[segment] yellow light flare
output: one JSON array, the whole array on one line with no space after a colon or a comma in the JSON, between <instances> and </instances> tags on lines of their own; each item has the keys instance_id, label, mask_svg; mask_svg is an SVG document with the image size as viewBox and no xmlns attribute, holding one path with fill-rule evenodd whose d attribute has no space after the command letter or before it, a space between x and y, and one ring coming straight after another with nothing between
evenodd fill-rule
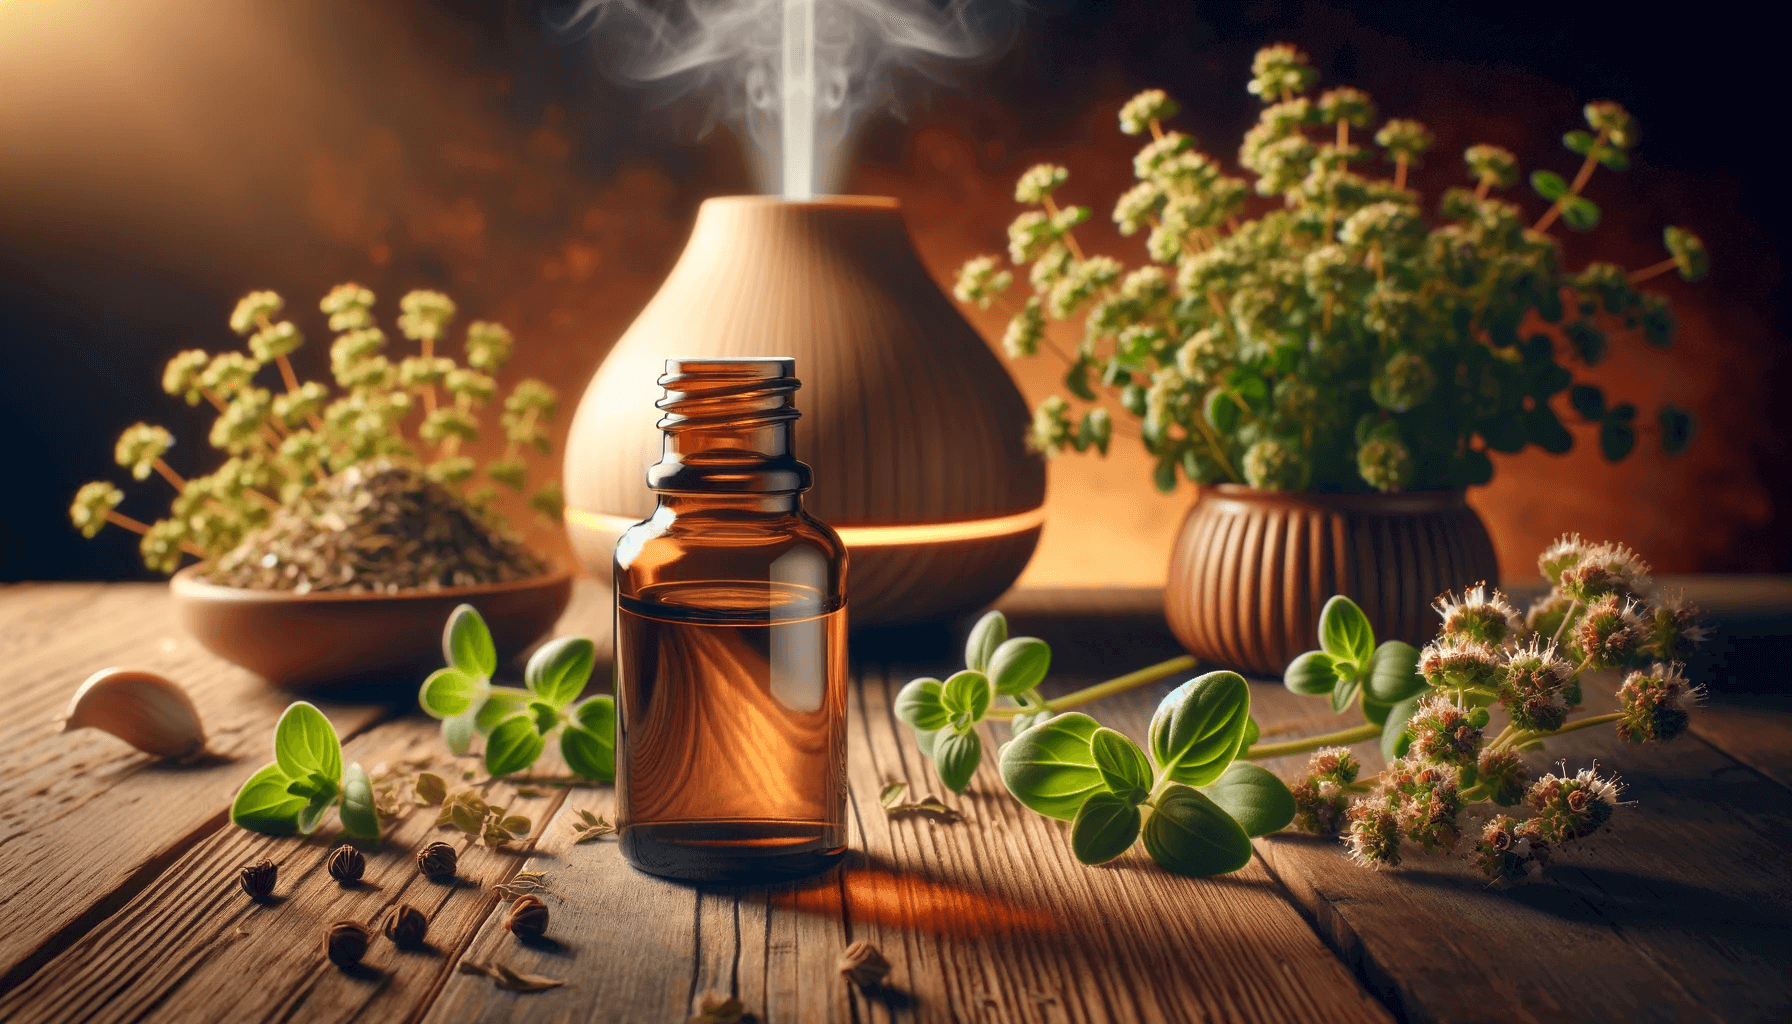
<instances>
[{"instance_id":1,"label":"yellow light flare","mask_svg":"<svg viewBox=\"0 0 1792 1024\"><path fill-rule=\"evenodd\" d=\"M1018 535L1041 526L1046 518L1042 507L1019 513L988 518L950 522L877 526L835 526L834 530L849 549L861 549L1001 538ZM620 534L640 521L632 517L592 512L567 506L563 512L568 523L593 531Z\"/></svg>"}]
</instances>

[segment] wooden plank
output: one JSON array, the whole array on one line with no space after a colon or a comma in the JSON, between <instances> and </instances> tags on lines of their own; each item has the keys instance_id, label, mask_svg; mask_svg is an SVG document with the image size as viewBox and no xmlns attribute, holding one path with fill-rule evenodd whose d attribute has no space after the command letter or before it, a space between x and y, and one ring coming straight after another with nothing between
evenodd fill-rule
<instances>
[{"instance_id":1,"label":"wooden plank","mask_svg":"<svg viewBox=\"0 0 1792 1024\"><path fill-rule=\"evenodd\" d=\"M1792 695L1744 694L1717 695L1693 715L1691 729L1696 736L1783 786L1792 789Z\"/></svg>"},{"instance_id":2,"label":"wooden plank","mask_svg":"<svg viewBox=\"0 0 1792 1024\"><path fill-rule=\"evenodd\" d=\"M693 997L709 989L737 995L760 1021L1007 1020L1052 1021L1141 1020L1388 1021L1388 1016L1316 938L1259 863L1223 879L1193 880L1167 875L1137 853L1103 869L1083 868L1069 856L1067 828L1025 811L1008 796L988 761L963 798L945 794L888 708L906 673L874 665L858 668L851 697L850 775L855 850L841 869L806 882L774 887L709 887L672 884L628 869L613 843L570 844L571 803L550 827L528 869L548 872L557 948L523 947L504 933L495 912L469 947L468 956L570 981L564 988L526 996L500 992L483 977L456 975L429 1012L429 1021L673 1020L688 1012ZM833 965L848 942L863 939L877 945L895 966L884 991L870 995L850 990ZM958 825L886 816L875 798L885 782L905 780L915 795L941 795L966 815ZM929 655L946 656L952 638L936 636ZM1003 736L984 736L991 751Z\"/></svg>"},{"instance_id":3,"label":"wooden plank","mask_svg":"<svg viewBox=\"0 0 1792 1024\"><path fill-rule=\"evenodd\" d=\"M3 589L8 598L0 606L0 646L9 670L0 698L0 788L9 796L0 818L0 992L5 992L134 895L202 838L222 825L228 802L248 772L267 759L273 724L291 697L210 656L178 627L164 586L146 585L40 585ZM119 664L159 671L185 686L196 704L219 760L183 768L162 763L95 729L63 734L55 718L84 677L101 668ZM381 708L322 705L341 734L354 735L381 717Z\"/></svg>"},{"instance_id":4,"label":"wooden plank","mask_svg":"<svg viewBox=\"0 0 1792 1024\"><path fill-rule=\"evenodd\" d=\"M0 1018L18 1022L186 1021L215 1018L226 1006L231 1021L396 1021L416 1019L442 986L458 955L498 898L489 886L512 876L524 854L479 846L459 832L433 828L434 810L422 808L389 828L379 850L369 853L363 884L344 888L329 877L323 861L338 841L335 822L308 838L266 837L227 826L204 838L120 910L0 1000ZM388 911L399 903L409 903L429 915L428 950L404 952L379 936L357 972L339 971L319 956L322 932L333 921L352 918L377 929ZM346 744L345 758L368 764L431 756L452 781L456 776L433 721L411 718L378 727ZM460 848L459 882L440 885L417 872L414 851L438 839ZM238 868L265 856L280 865L276 902L263 906L248 901L237 884ZM497 783L486 798L541 824L560 804L562 789L521 797L513 787Z\"/></svg>"},{"instance_id":5,"label":"wooden plank","mask_svg":"<svg viewBox=\"0 0 1792 1024\"><path fill-rule=\"evenodd\" d=\"M1632 745L1599 728L1563 738L1530 758L1534 770L1552 770L1555 758L1566 758L1572 770L1596 763L1624 778L1633 804L1621 810L1612 830L1561 852L1542 880L1507 890L1491 890L1461 857L1412 856L1398 869L1377 872L1351 864L1337 843L1290 833L1257 841L1258 850L1328 942L1402 1019L1412 1021L1546 1020L1631 1021L1769 1020L1792 1016L1792 986L1782 954L1792 940L1792 886L1787 879L1787 844L1792 842L1792 801L1785 790L1691 735L1671 744ZM1307 735L1340 727L1323 703L1266 683L1252 688L1258 715ZM1609 679L1588 684L1588 706L1595 712L1612 706ZM1374 743L1357 745L1367 775L1383 765ZM1305 756L1265 764L1287 779L1296 775Z\"/></svg>"}]
</instances>

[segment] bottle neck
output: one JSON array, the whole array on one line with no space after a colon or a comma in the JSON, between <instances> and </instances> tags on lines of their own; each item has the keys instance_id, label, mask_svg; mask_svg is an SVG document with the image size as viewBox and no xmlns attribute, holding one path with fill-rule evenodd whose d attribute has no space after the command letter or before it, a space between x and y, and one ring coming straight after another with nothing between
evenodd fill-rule
<instances>
[{"instance_id":1,"label":"bottle neck","mask_svg":"<svg viewBox=\"0 0 1792 1024\"><path fill-rule=\"evenodd\" d=\"M798 414L791 401L798 383L792 359L669 359L660 382L666 395L655 405L665 413L658 425L663 432L662 459L648 470L647 483L660 494L662 508L670 498L714 504L718 498L740 498L743 512L767 504L757 499L785 498L769 504L800 508L800 493L811 485L810 468L795 458L792 433Z\"/></svg>"}]
</instances>

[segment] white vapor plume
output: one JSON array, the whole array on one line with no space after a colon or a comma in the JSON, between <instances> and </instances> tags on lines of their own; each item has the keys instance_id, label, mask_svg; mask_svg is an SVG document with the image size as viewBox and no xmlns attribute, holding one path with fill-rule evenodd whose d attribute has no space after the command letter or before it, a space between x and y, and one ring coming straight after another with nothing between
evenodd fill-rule
<instances>
[{"instance_id":1,"label":"white vapor plume","mask_svg":"<svg viewBox=\"0 0 1792 1024\"><path fill-rule=\"evenodd\" d=\"M904 79L942 79L953 66L997 56L1013 41L1022 20L1021 0L630 0L580 0L558 27L594 38L612 75L634 84L656 87L668 98L699 92L711 102L711 123L727 123L740 132L750 151L761 189L804 200L835 185L843 172L852 131L866 112L882 112L901 117Z\"/></svg>"}]
</instances>

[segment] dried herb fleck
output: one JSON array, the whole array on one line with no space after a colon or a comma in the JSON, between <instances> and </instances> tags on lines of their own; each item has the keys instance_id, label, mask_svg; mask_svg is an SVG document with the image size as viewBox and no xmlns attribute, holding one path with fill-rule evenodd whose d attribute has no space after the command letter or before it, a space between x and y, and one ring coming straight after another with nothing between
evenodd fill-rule
<instances>
[{"instance_id":1,"label":"dried herb fleck","mask_svg":"<svg viewBox=\"0 0 1792 1024\"><path fill-rule=\"evenodd\" d=\"M878 798L889 816L920 815L945 824L955 823L961 820L961 814L935 799L929 799L917 802L902 802L908 784L901 782L892 782L883 787Z\"/></svg>"},{"instance_id":2,"label":"dried herb fleck","mask_svg":"<svg viewBox=\"0 0 1792 1024\"><path fill-rule=\"evenodd\" d=\"M722 995L718 993L705 993L698 999L698 1013L689 1018L689 1024L739 1024L746 1016L745 1007L737 997Z\"/></svg>"},{"instance_id":3,"label":"dried herb fleck","mask_svg":"<svg viewBox=\"0 0 1792 1024\"><path fill-rule=\"evenodd\" d=\"M878 986L890 972L892 966L876 947L866 941L856 941L846 948L837 964L841 974L854 984L862 988Z\"/></svg>"},{"instance_id":4,"label":"dried herb fleck","mask_svg":"<svg viewBox=\"0 0 1792 1024\"><path fill-rule=\"evenodd\" d=\"M523 896L547 891L543 881L545 873L532 871L521 871L509 881L492 887L494 891L504 900L513 900Z\"/></svg>"},{"instance_id":5,"label":"dried herb fleck","mask_svg":"<svg viewBox=\"0 0 1792 1024\"><path fill-rule=\"evenodd\" d=\"M497 988L514 992L538 992L565 985L564 980L537 975L520 973L502 965L469 960L463 960L458 967L459 973L481 975L491 978Z\"/></svg>"},{"instance_id":6,"label":"dried herb fleck","mask_svg":"<svg viewBox=\"0 0 1792 1024\"><path fill-rule=\"evenodd\" d=\"M589 809L581 809L578 814L579 819L573 826L575 844L593 841L616 832L615 826L604 818L594 814Z\"/></svg>"}]
</instances>

